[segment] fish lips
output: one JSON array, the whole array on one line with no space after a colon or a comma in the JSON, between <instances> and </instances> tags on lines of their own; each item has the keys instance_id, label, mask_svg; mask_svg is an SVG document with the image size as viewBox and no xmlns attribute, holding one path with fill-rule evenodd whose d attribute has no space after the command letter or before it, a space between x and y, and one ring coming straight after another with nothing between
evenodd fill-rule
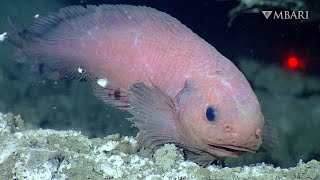
<instances>
[{"instance_id":1,"label":"fish lips","mask_svg":"<svg viewBox=\"0 0 320 180\"><path fill-rule=\"evenodd\" d=\"M224 153L229 155L233 157L238 157L246 153L256 153L256 150L255 150L248 148L239 146L224 144L214 144L205 140L203 140L204 143L209 146L209 148L215 151L223 152Z\"/></svg>"}]
</instances>

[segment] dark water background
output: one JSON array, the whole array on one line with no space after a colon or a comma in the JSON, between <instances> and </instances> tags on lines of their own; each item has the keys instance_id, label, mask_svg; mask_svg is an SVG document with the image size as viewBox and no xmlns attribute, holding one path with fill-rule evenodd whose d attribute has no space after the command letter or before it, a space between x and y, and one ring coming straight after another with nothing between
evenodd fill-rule
<instances>
[{"instance_id":1,"label":"dark water background","mask_svg":"<svg viewBox=\"0 0 320 180\"><path fill-rule=\"evenodd\" d=\"M236 18L231 27L228 27L228 12L237 5L240 1L216 1L212 0L198 1L142 0L138 1L128 0L45 0L16 1L2 0L0 8L0 32L6 31L9 26L7 19L8 15L20 28L32 21L35 14L45 15L47 13L69 5L101 4L105 3L112 4L129 4L150 6L171 15L179 20L208 42L213 45L224 55L238 65L241 64L241 56L249 57L266 66L275 64L280 70L284 70L283 61L289 54L296 54L308 60L307 66L299 76L315 78L319 82L320 70L320 31L319 22L309 22L303 23L293 20L266 20L262 14L244 14ZM102 137L108 134L119 133L126 135L135 135L138 131L124 118L131 116L127 113L108 107L92 95L90 88L86 83L74 82L65 80L56 82L47 79L37 74L37 67L33 67L13 61L14 49L7 44L0 44L0 112L12 112L16 114L21 114L31 128L46 128L62 130L72 129L81 131L91 137ZM289 89L288 93L283 89L280 94L272 90L268 91L258 89L252 84L262 104L262 108L267 118L278 119L277 126L280 132L280 150L270 153L262 153L244 158L236 161L229 161L232 165L255 163L264 161L285 167L295 165L301 157L305 161L314 158L320 160L320 145L319 141L320 135L317 131L320 127L320 109L307 110L309 105L317 106L320 102L320 90L302 91L297 94L290 94L291 90L297 87L304 79L284 87ZM285 104L294 104L300 102L299 106L286 106L282 108L276 107ZM250 74L249 82L254 84L255 74ZM273 83L273 81L263 82L266 78L262 78L262 83ZM250 69L250 64L241 67ZM275 109L280 109L283 111L275 113ZM316 111L315 115L309 115Z\"/></svg>"}]
</instances>

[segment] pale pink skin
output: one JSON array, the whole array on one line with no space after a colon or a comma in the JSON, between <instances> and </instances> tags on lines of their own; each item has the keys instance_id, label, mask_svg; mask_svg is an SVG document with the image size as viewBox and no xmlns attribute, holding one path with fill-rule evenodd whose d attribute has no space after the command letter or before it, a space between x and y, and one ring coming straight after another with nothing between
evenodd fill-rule
<instances>
[{"instance_id":1,"label":"pale pink skin","mask_svg":"<svg viewBox=\"0 0 320 180\"><path fill-rule=\"evenodd\" d=\"M130 23L110 25L107 30L92 27L90 31L74 33L59 45L41 44L41 52L45 51L49 55L57 56L72 60L77 58L77 64L86 68L101 78L105 78L115 86L119 87L126 92L133 83L142 82L151 85L150 81L155 85L159 87L173 99L184 88L184 84L187 80L192 86L192 92L178 105L181 117L181 123L178 128L179 132L187 137L188 141L184 143L208 152L218 157L238 156L246 152L252 152L258 149L262 143L261 134L264 122L259 103L247 80L231 61L224 57L213 47L174 19L169 17L168 21L177 24L175 28L164 27L162 22L146 19L140 23ZM215 105L218 112L217 119L212 122L208 121L205 115L206 108L211 105ZM240 151L235 152L222 149L221 146Z\"/></svg>"}]
</instances>

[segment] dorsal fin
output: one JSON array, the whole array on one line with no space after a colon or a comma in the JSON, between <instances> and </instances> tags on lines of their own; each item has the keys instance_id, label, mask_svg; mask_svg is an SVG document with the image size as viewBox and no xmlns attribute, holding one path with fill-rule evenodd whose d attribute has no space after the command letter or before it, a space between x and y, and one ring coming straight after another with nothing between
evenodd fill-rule
<instances>
[{"instance_id":1,"label":"dorsal fin","mask_svg":"<svg viewBox=\"0 0 320 180\"><path fill-rule=\"evenodd\" d=\"M40 16L27 27L23 29L19 32L19 36L30 41L36 41L43 38L47 40L53 40L58 37L63 38L69 37L70 33L69 30L78 31L83 31L90 30L94 26L104 27L108 28L112 24L119 22L124 23L141 23L146 20L155 20L161 24L161 27L157 26L155 27L149 26L150 29L154 28L157 29L162 28L165 30L170 31L176 35L181 36L185 32L191 32L191 30L171 16L163 12L158 11L152 8L143 6L121 5L101 5L97 6L93 5L88 5L86 8L82 6L71 6L62 8L57 12L52 12L45 16ZM58 34L51 34L54 30ZM66 27L61 27L60 25L64 25Z\"/></svg>"}]
</instances>

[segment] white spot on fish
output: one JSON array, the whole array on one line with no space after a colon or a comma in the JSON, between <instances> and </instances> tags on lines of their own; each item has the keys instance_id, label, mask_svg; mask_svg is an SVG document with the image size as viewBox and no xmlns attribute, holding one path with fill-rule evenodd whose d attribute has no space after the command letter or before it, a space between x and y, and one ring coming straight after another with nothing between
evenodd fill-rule
<instances>
[{"instance_id":1,"label":"white spot on fish","mask_svg":"<svg viewBox=\"0 0 320 180\"><path fill-rule=\"evenodd\" d=\"M138 44L139 38L142 33L137 33L139 34L136 34L134 41L134 45L136 46Z\"/></svg>"},{"instance_id":2,"label":"white spot on fish","mask_svg":"<svg viewBox=\"0 0 320 180\"><path fill-rule=\"evenodd\" d=\"M0 42L4 41L7 37L7 32L3 32L5 33L0 34Z\"/></svg>"},{"instance_id":3,"label":"white spot on fish","mask_svg":"<svg viewBox=\"0 0 320 180\"><path fill-rule=\"evenodd\" d=\"M105 78L101 79L99 79L97 80L97 84L104 88L109 84L109 81Z\"/></svg>"},{"instance_id":4,"label":"white spot on fish","mask_svg":"<svg viewBox=\"0 0 320 180\"><path fill-rule=\"evenodd\" d=\"M39 14L36 14L34 17L36 20L39 16Z\"/></svg>"},{"instance_id":5,"label":"white spot on fish","mask_svg":"<svg viewBox=\"0 0 320 180\"><path fill-rule=\"evenodd\" d=\"M221 83L226 87L231 88L231 86L229 82L223 79L221 79Z\"/></svg>"},{"instance_id":6,"label":"white spot on fish","mask_svg":"<svg viewBox=\"0 0 320 180\"><path fill-rule=\"evenodd\" d=\"M79 69L77 69L80 74L82 74L84 70L80 67L77 68Z\"/></svg>"}]
</instances>

